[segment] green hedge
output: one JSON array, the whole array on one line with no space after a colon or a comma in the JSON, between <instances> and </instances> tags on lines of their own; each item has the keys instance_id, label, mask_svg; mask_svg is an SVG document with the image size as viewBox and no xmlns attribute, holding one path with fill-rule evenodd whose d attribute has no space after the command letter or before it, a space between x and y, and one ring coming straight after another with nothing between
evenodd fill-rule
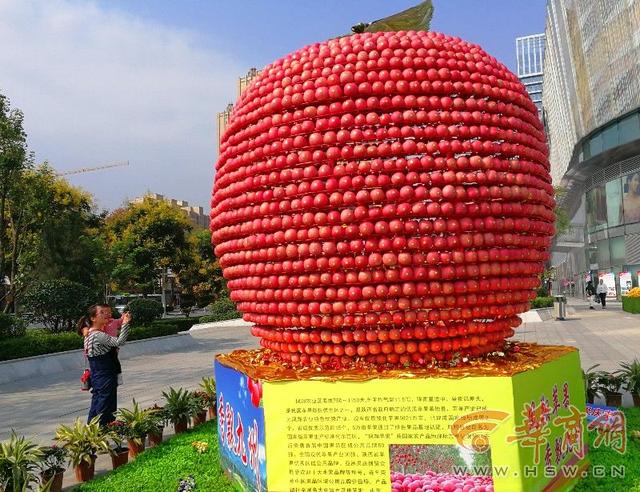
<instances>
[{"instance_id":1,"label":"green hedge","mask_svg":"<svg viewBox=\"0 0 640 492\"><path fill-rule=\"evenodd\" d=\"M640 297L634 297L622 296L622 305L623 311L630 313L636 314L640 313Z\"/></svg>"},{"instance_id":2,"label":"green hedge","mask_svg":"<svg viewBox=\"0 0 640 492\"><path fill-rule=\"evenodd\" d=\"M551 307L553 306L554 298L552 297L537 297L531 301L531 308L534 309L544 308Z\"/></svg>"},{"instance_id":3,"label":"green hedge","mask_svg":"<svg viewBox=\"0 0 640 492\"><path fill-rule=\"evenodd\" d=\"M52 333L46 330L36 329L30 329L22 336L4 338L0 344L0 361L16 359L83 348L83 339L74 332ZM202 322L200 317L191 318L171 318L155 321L145 326L137 326L133 327L129 336L131 341L163 336L174 335L180 332L189 330L195 324ZM217 321L230 318L217 318L213 321Z\"/></svg>"},{"instance_id":4,"label":"green hedge","mask_svg":"<svg viewBox=\"0 0 640 492\"><path fill-rule=\"evenodd\" d=\"M26 331L25 335L6 339L0 343L0 361L15 359L82 348L83 344L82 338L74 332L52 333L45 330L37 329L31 329Z\"/></svg>"}]
</instances>

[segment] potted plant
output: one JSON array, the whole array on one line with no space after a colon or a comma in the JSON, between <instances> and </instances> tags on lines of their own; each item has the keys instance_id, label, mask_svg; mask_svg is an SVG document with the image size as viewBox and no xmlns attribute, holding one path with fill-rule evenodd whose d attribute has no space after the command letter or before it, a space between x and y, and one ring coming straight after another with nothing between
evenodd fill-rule
<instances>
[{"instance_id":1,"label":"potted plant","mask_svg":"<svg viewBox=\"0 0 640 492\"><path fill-rule=\"evenodd\" d=\"M132 459L145 449L146 437L149 432L154 429L155 422L153 418L153 410L149 409L141 409L139 405L134 398L132 409L123 408L118 410L117 414L117 418L124 423L127 429L127 433L129 452L129 457Z\"/></svg>"},{"instance_id":2,"label":"potted plant","mask_svg":"<svg viewBox=\"0 0 640 492\"><path fill-rule=\"evenodd\" d=\"M125 423L119 420L115 420L108 425L110 435L113 445L110 452L112 463L112 469L116 469L124 464L128 463L129 452L129 448L124 445L124 441L128 439L128 429Z\"/></svg>"},{"instance_id":3,"label":"potted plant","mask_svg":"<svg viewBox=\"0 0 640 492\"><path fill-rule=\"evenodd\" d=\"M193 427L194 427L203 423L206 421L206 410L208 406L208 399L206 393L199 391L193 391L190 396L191 396L191 408L190 413L192 417L192 423Z\"/></svg>"},{"instance_id":4,"label":"potted plant","mask_svg":"<svg viewBox=\"0 0 640 492\"><path fill-rule=\"evenodd\" d=\"M607 406L613 406L618 407L622 406L622 394L620 389L624 382L623 377L617 372L611 373L603 372L601 376L601 384L604 390L606 403Z\"/></svg>"},{"instance_id":5,"label":"potted plant","mask_svg":"<svg viewBox=\"0 0 640 492\"><path fill-rule=\"evenodd\" d=\"M640 362L638 359L634 359L632 363L620 363L621 369L620 373L624 380L625 390L629 391L632 395L634 406L640 406Z\"/></svg>"},{"instance_id":6,"label":"potted plant","mask_svg":"<svg viewBox=\"0 0 640 492\"><path fill-rule=\"evenodd\" d=\"M18 437L13 430L9 440L4 442L0 443L0 487L6 492L21 492L28 489L32 483L38 482L36 473L38 464L42 457L42 452L39 446L22 436Z\"/></svg>"},{"instance_id":7,"label":"potted plant","mask_svg":"<svg viewBox=\"0 0 640 492\"><path fill-rule=\"evenodd\" d=\"M98 454L106 454L110 452L110 436L108 432L101 428L99 421L99 417L95 417L86 425L78 418L72 426L60 425L56 432L55 439L62 444L64 448L68 450L71 463L75 470L76 479L80 482L84 482L92 479L95 472L95 460Z\"/></svg>"},{"instance_id":8,"label":"potted plant","mask_svg":"<svg viewBox=\"0 0 640 492\"><path fill-rule=\"evenodd\" d=\"M170 387L168 392L161 392L166 401L165 410L167 418L173 422L176 435L185 431L186 431L192 408L191 397L188 391L182 388L175 390L174 388Z\"/></svg>"},{"instance_id":9,"label":"potted plant","mask_svg":"<svg viewBox=\"0 0 640 492\"><path fill-rule=\"evenodd\" d=\"M50 482L51 492L58 492L62 491L63 477L66 467L68 457L68 453L66 449L56 445L41 448L42 454L41 460L38 464L41 474L41 483L44 485Z\"/></svg>"},{"instance_id":10,"label":"potted plant","mask_svg":"<svg viewBox=\"0 0 640 492\"><path fill-rule=\"evenodd\" d=\"M214 378L210 377L203 377L201 382L200 387L203 393L207 394L208 410L208 416L209 420L216 419L216 404L217 400L216 391L216 387Z\"/></svg>"},{"instance_id":11,"label":"potted plant","mask_svg":"<svg viewBox=\"0 0 640 492\"><path fill-rule=\"evenodd\" d=\"M149 443L149 447L154 447L163 442L163 430L166 423L166 417L164 408L154 404L153 406L147 409L152 410L152 424L148 434Z\"/></svg>"},{"instance_id":12,"label":"potted plant","mask_svg":"<svg viewBox=\"0 0 640 492\"><path fill-rule=\"evenodd\" d=\"M602 371L596 371L595 369L600 366L597 364L590 367L585 371L583 371L583 378L585 386L585 390L586 398L587 402L593 404L596 397L598 396L602 396L603 389L601 384L602 376Z\"/></svg>"}]
</instances>

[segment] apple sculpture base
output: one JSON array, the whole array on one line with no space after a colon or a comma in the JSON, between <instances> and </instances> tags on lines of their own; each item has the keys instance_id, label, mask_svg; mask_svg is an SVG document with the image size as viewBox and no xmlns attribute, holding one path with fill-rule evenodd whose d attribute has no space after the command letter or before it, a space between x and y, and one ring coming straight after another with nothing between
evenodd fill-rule
<instances>
[{"instance_id":1,"label":"apple sculpture base","mask_svg":"<svg viewBox=\"0 0 640 492\"><path fill-rule=\"evenodd\" d=\"M231 478L248 490L312 492L337 490L395 492L414 490L496 492L570 490L587 467L586 448L585 398L578 351L571 347L522 344L517 352L499 353L455 367L378 371L363 368L339 372L291 369L270 361L268 350L240 351L218 355L214 364L218 395L218 426L221 463Z\"/></svg>"}]
</instances>

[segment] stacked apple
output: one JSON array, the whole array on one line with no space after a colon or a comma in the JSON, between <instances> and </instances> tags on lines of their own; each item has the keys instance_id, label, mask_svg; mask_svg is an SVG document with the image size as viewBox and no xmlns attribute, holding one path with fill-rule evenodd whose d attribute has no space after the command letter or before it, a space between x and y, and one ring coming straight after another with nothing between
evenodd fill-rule
<instances>
[{"instance_id":1,"label":"stacked apple","mask_svg":"<svg viewBox=\"0 0 640 492\"><path fill-rule=\"evenodd\" d=\"M359 360L381 365L419 365L463 355L478 356L500 348L520 322L517 314L528 309L554 233L554 203L545 138L536 109L516 76L477 46L434 32L382 32L352 35L308 46L267 66L236 103L222 139L213 192L211 219L212 239L233 299L263 344L283 360L299 366L320 365L343 367Z\"/></svg>"},{"instance_id":2,"label":"stacked apple","mask_svg":"<svg viewBox=\"0 0 640 492\"><path fill-rule=\"evenodd\" d=\"M425 474L404 474L397 472L392 472L391 476L392 484L392 492L494 492L492 477L484 476L458 475L443 473L426 472Z\"/></svg>"}]
</instances>

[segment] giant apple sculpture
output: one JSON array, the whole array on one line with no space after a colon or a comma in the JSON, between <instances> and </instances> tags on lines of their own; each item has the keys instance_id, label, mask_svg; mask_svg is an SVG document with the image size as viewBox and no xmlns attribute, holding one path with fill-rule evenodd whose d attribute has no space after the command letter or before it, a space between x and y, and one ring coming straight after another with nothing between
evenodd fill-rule
<instances>
[{"instance_id":1,"label":"giant apple sculpture","mask_svg":"<svg viewBox=\"0 0 640 492\"><path fill-rule=\"evenodd\" d=\"M516 315L529 309L554 231L554 203L545 138L537 110L515 75L476 45L440 33L411 31L355 34L307 46L267 66L236 103L222 139L213 192L211 220L212 237L233 301L254 326L252 331L279 360L297 367L311 366L346 367L360 362L388 366L421 365L465 356L474 357L499 349L521 321Z\"/></svg>"}]
</instances>

